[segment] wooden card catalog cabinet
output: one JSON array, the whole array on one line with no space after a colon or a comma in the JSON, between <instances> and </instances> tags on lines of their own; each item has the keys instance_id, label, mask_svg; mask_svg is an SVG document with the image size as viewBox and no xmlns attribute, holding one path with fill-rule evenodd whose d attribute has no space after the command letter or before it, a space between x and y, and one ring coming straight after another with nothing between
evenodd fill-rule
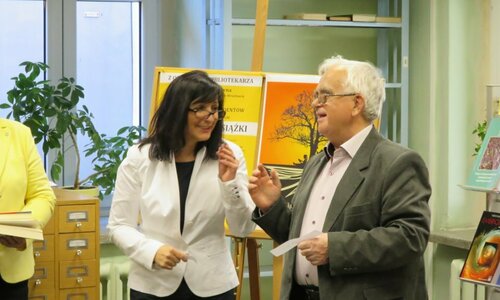
<instances>
[{"instance_id":1,"label":"wooden card catalog cabinet","mask_svg":"<svg viewBox=\"0 0 500 300\"><path fill-rule=\"evenodd\" d=\"M99 199L59 189L54 189L57 199L54 215L50 221L44 229L44 241L37 241L33 242L35 262L35 272L29 283L29 300L88 300L99 299L100 295L99 284L100 277L99 272Z\"/></svg>"}]
</instances>

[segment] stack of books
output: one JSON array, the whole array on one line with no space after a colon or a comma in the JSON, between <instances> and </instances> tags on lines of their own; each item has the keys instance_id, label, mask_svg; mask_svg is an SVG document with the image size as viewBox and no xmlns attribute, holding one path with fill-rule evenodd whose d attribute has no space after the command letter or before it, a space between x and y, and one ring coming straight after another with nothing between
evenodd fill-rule
<instances>
[{"instance_id":1,"label":"stack of books","mask_svg":"<svg viewBox=\"0 0 500 300\"><path fill-rule=\"evenodd\" d=\"M284 16L284 19L301 20L316 20L323 21L327 20L334 21L339 21L362 22L368 22L391 23L401 23L401 17L378 16L375 14L354 14L332 15L328 15L325 13L295 13L293 14L288 14Z\"/></svg>"},{"instance_id":2,"label":"stack of books","mask_svg":"<svg viewBox=\"0 0 500 300\"><path fill-rule=\"evenodd\" d=\"M20 237L37 240L43 240L43 232L38 223L33 217L31 211L20 211L18 212L0 212L0 235L4 235Z\"/></svg>"}]
</instances>

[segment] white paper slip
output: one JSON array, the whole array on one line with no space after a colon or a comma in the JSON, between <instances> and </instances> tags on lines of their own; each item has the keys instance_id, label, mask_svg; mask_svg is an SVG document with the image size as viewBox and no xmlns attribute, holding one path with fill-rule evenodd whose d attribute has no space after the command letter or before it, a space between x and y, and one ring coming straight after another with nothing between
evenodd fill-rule
<instances>
[{"instance_id":1,"label":"white paper slip","mask_svg":"<svg viewBox=\"0 0 500 300\"><path fill-rule=\"evenodd\" d=\"M302 241L306 240L311 239L321 234L322 232L315 230L303 236L297 238L291 239L270 251L274 256L278 256L282 255L295 247Z\"/></svg>"}]
</instances>

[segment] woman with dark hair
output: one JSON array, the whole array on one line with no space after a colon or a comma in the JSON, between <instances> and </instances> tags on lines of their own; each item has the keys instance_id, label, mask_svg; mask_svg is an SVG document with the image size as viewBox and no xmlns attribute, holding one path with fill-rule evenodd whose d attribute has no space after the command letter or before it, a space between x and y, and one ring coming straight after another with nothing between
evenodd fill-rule
<instances>
[{"instance_id":1,"label":"woman with dark hair","mask_svg":"<svg viewBox=\"0 0 500 300\"><path fill-rule=\"evenodd\" d=\"M222 139L224 111L224 90L203 71L192 71L176 77L168 87L162 102L152 119L150 136L129 149L127 156L119 168L108 226L111 239L132 261L128 279L131 300L166 299L208 299L219 300L234 299L234 288L239 284L224 233L225 218L232 233L244 237L256 227L251 220L251 213L255 207L248 193L247 184L247 171L243 154L238 145Z\"/></svg>"}]
</instances>

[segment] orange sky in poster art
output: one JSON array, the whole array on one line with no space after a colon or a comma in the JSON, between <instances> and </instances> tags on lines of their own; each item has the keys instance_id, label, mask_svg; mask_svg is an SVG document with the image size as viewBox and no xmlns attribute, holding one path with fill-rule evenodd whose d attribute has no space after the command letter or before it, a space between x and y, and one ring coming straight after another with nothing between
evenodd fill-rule
<instances>
[{"instance_id":1,"label":"orange sky in poster art","mask_svg":"<svg viewBox=\"0 0 500 300\"><path fill-rule=\"evenodd\" d=\"M278 141L269 139L274 135L275 128L278 127L281 121L281 115L284 110L289 107L296 104L296 96L305 90L314 91L317 84L313 83L281 82L267 82L267 90L263 128L261 140L260 162L264 164L268 164L291 165L297 162L299 158L302 159L304 154L308 154L309 150L304 146L300 145L289 139L286 139Z\"/></svg>"}]
</instances>

